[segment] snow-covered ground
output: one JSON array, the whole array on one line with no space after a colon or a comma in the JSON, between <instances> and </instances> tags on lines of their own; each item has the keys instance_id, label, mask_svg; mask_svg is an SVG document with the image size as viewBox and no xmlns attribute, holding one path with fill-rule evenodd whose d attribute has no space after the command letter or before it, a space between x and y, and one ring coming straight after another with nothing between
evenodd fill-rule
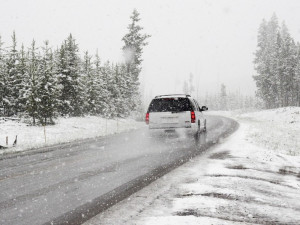
<instances>
[{"instance_id":1,"label":"snow-covered ground","mask_svg":"<svg viewBox=\"0 0 300 225\"><path fill-rule=\"evenodd\" d=\"M238 131L218 145L164 176L130 197L85 223L91 225L144 224L148 225L205 224L300 224L300 144L299 140L300 132L300 108L292 107L244 114L221 112L210 113L236 118L240 124Z\"/></svg>"},{"instance_id":2,"label":"snow-covered ground","mask_svg":"<svg viewBox=\"0 0 300 225\"><path fill-rule=\"evenodd\" d=\"M28 126L27 124L13 120L7 120L4 118L0 118L0 145L10 147L6 149L0 149L0 154L10 152L23 151L29 149L52 145L55 144L64 143L72 141L109 135L122 132L133 129L136 129L146 125L142 122L137 122L133 119L129 119L107 120L101 117L90 116L86 117L60 118L56 120L56 125L43 127L44 126ZM17 146L12 147L15 140L17 135ZM8 137L8 145L6 145L6 137Z\"/></svg>"},{"instance_id":3,"label":"snow-covered ground","mask_svg":"<svg viewBox=\"0 0 300 225\"><path fill-rule=\"evenodd\" d=\"M211 115L221 115L232 118L237 120L241 123L245 123L248 125L247 136L248 141L260 146L274 151L280 153L291 155L300 155L300 107L288 107L284 108L274 109L248 113L242 113L238 111L234 112L227 112L221 111L210 112Z\"/></svg>"}]
</instances>

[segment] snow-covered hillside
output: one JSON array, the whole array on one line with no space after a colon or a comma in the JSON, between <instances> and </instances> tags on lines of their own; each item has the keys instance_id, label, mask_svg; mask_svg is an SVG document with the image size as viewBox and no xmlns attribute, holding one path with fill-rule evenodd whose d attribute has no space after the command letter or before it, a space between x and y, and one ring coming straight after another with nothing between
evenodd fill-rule
<instances>
[{"instance_id":1,"label":"snow-covered hillside","mask_svg":"<svg viewBox=\"0 0 300 225\"><path fill-rule=\"evenodd\" d=\"M284 108L244 114L236 113L226 113L230 117L236 118L240 124L238 131L217 146L209 150L154 182L145 188L101 214L91 219L85 224L94 225L114 225L121 224L152 225L161 224L166 225L187 224L191 225L196 224L300 224L300 202L300 160L299 156L300 144L297 136L300 132L300 107L296 108ZM214 112L210 114L217 114L225 116L225 112Z\"/></svg>"},{"instance_id":2,"label":"snow-covered hillside","mask_svg":"<svg viewBox=\"0 0 300 225\"><path fill-rule=\"evenodd\" d=\"M28 149L41 147L55 144L64 143L72 141L109 135L145 126L145 123L141 122L136 122L135 120L129 119L107 120L100 117L91 116L87 117L60 118L56 121L56 125L43 127L44 126L28 126L27 124L13 120L7 120L4 118L0 118L0 146L6 146L6 137L8 137L8 149L0 149L0 154L9 152L22 151ZM12 146L17 135L17 144L14 148Z\"/></svg>"}]
</instances>

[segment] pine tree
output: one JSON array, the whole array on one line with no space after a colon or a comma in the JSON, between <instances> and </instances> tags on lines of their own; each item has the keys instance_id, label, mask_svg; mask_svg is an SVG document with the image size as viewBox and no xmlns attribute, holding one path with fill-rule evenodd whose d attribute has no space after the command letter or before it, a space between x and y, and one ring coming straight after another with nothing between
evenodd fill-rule
<instances>
[{"instance_id":1,"label":"pine tree","mask_svg":"<svg viewBox=\"0 0 300 225\"><path fill-rule=\"evenodd\" d=\"M19 76L21 81L19 84L19 90L18 107L18 111L24 113L26 110L26 97L25 97L28 90L29 79L28 68L28 53L25 52L24 46L22 43L21 49L19 53L19 63L17 68L18 76Z\"/></svg>"},{"instance_id":2,"label":"pine tree","mask_svg":"<svg viewBox=\"0 0 300 225\"><path fill-rule=\"evenodd\" d=\"M120 104L120 93L118 85L119 80L119 69L118 65L111 64L111 73L112 71L110 82L110 102L111 100L110 109L110 117L113 118L118 117L120 112L120 108L119 110Z\"/></svg>"},{"instance_id":3,"label":"pine tree","mask_svg":"<svg viewBox=\"0 0 300 225\"><path fill-rule=\"evenodd\" d=\"M295 72L296 64L297 53L296 46L288 31L288 29L285 24L284 22L282 25L281 32L282 42L280 59L282 62L282 67L281 71L282 75L282 84L284 92L283 99L283 105L281 106L286 106L293 105L295 96L294 85Z\"/></svg>"},{"instance_id":4,"label":"pine tree","mask_svg":"<svg viewBox=\"0 0 300 225\"><path fill-rule=\"evenodd\" d=\"M267 101L267 94L269 91L269 87L267 79L268 73L268 67L266 62L267 60L267 24L266 20L263 20L259 28L258 35L258 48L255 54L255 58L254 62L255 64L255 68L257 72L257 75L253 76L254 80L256 81L257 91L257 95L263 99L265 101Z\"/></svg>"},{"instance_id":5,"label":"pine tree","mask_svg":"<svg viewBox=\"0 0 300 225\"><path fill-rule=\"evenodd\" d=\"M115 116L120 118L121 117L125 117L129 115L129 110L127 106L127 101L125 93L127 92L126 85L126 79L123 75L126 69L127 68L123 65L116 64L113 68L113 77L114 75L113 84L113 101L116 107L115 110Z\"/></svg>"},{"instance_id":6,"label":"pine tree","mask_svg":"<svg viewBox=\"0 0 300 225\"><path fill-rule=\"evenodd\" d=\"M29 78L28 87L25 97L26 97L26 107L28 114L32 117L32 121L33 125L36 125L36 120L39 118L38 107L41 101L41 100L38 93L39 83L40 82L39 78L40 72L39 63L39 59L37 54L37 50L35 46L35 41L33 40L30 51L29 55L28 66L28 74Z\"/></svg>"},{"instance_id":7,"label":"pine tree","mask_svg":"<svg viewBox=\"0 0 300 225\"><path fill-rule=\"evenodd\" d=\"M94 72L95 80L96 83L95 86L97 94L96 107L96 113L98 114L105 115L105 111L106 113L108 110L108 104L107 99L109 94L108 93L106 80L104 75L105 70L101 65L100 56L99 58L98 51L95 56L94 64L95 66Z\"/></svg>"},{"instance_id":8,"label":"pine tree","mask_svg":"<svg viewBox=\"0 0 300 225\"><path fill-rule=\"evenodd\" d=\"M70 91L70 103L73 109L71 115L74 116L79 116L83 115L84 111L84 95L82 95L84 92L84 86L82 78L80 72L80 67L81 61L79 55L79 50L78 46L73 38L71 34L68 38L66 43L67 63L68 68L70 77L72 81L72 85Z\"/></svg>"},{"instance_id":9,"label":"pine tree","mask_svg":"<svg viewBox=\"0 0 300 225\"><path fill-rule=\"evenodd\" d=\"M106 95L105 98L105 102L107 106L104 110L103 115L107 118L113 118L115 115L115 106L113 101L114 85L113 69L110 62L108 60L104 65L102 70L103 76L103 81L105 84L105 91Z\"/></svg>"},{"instance_id":10,"label":"pine tree","mask_svg":"<svg viewBox=\"0 0 300 225\"><path fill-rule=\"evenodd\" d=\"M278 32L277 37L276 55L277 57L276 62L277 60L277 71L274 77L273 78L274 81L277 86L277 95L275 107L282 107L284 104L284 96L285 92L284 87L284 77L283 73L285 64L284 63L284 58L282 49L283 43L282 36L280 32Z\"/></svg>"},{"instance_id":11,"label":"pine tree","mask_svg":"<svg viewBox=\"0 0 300 225\"><path fill-rule=\"evenodd\" d=\"M279 30L278 19L274 13L271 19L268 23L264 19L260 26L258 34L258 48L255 54L255 58L254 62L256 67L257 74L254 78L258 89L257 94L263 99L265 103L267 108L271 108L275 107L278 102L278 66L278 36Z\"/></svg>"},{"instance_id":12,"label":"pine tree","mask_svg":"<svg viewBox=\"0 0 300 225\"><path fill-rule=\"evenodd\" d=\"M39 66L40 74L38 90L38 95L41 101L39 102L38 113L41 124L45 125L48 124L54 124L53 118L55 117L55 113L57 110L58 104L57 99L59 92L57 85L57 78L55 72L55 67L53 55L52 51L49 47L49 42L45 40L45 45L43 48L43 53L42 57L40 61L40 68ZM49 123L48 121L49 118Z\"/></svg>"},{"instance_id":13,"label":"pine tree","mask_svg":"<svg viewBox=\"0 0 300 225\"><path fill-rule=\"evenodd\" d=\"M85 113L86 112L90 113L94 115L97 114L98 109L97 108L98 97L97 82L95 71L92 66L92 60L91 62L92 57L88 54L87 50L84 55L83 66L83 71L82 71L84 79L85 87L86 109Z\"/></svg>"},{"instance_id":14,"label":"pine tree","mask_svg":"<svg viewBox=\"0 0 300 225\"><path fill-rule=\"evenodd\" d=\"M6 65L6 72L5 87L4 96L5 96L3 100L5 112L6 116L9 116L16 115L18 106L17 105L17 100L19 97L19 85L21 81L20 80L17 72L18 56L18 52L16 48L17 44L15 32L13 32L12 39L12 45L8 53Z\"/></svg>"},{"instance_id":15,"label":"pine tree","mask_svg":"<svg viewBox=\"0 0 300 225\"><path fill-rule=\"evenodd\" d=\"M300 106L300 43L297 43L297 56L296 60L295 75L294 80L295 80L294 84L295 94L295 104L296 106Z\"/></svg>"},{"instance_id":16,"label":"pine tree","mask_svg":"<svg viewBox=\"0 0 300 225\"><path fill-rule=\"evenodd\" d=\"M60 49L59 58L57 61L58 70L59 78L59 84L62 89L60 97L60 112L64 115L79 116L83 115L84 109L84 97L82 96L84 87L82 78L80 75L80 62L78 45L76 43L71 34L69 36Z\"/></svg>"},{"instance_id":17,"label":"pine tree","mask_svg":"<svg viewBox=\"0 0 300 225\"><path fill-rule=\"evenodd\" d=\"M126 71L127 69L125 64L121 64L119 67L120 70L119 86L121 94L121 98L122 100L120 104L121 111L120 116L126 117L130 115L131 108L130 107L130 99L127 97L130 96L131 91L130 88L130 77L129 77L127 72ZM142 106L141 104L140 106Z\"/></svg>"},{"instance_id":18,"label":"pine tree","mask_svg":"<svg viewBox=\"0 0 300 225\"><path fill-rule=\"evenodd\" d=\"M60 90L60 94L58 98L58 111L61 115L65 115L70 113L70 108L68 98L68 94L69 80L67 75L67 71L66 56L64 45L61 45L61 47L55 51L54 57L55 59L55 66L56 70L55 74L57 75L58 82L58 86Z\"/></svg>"},{"instance_id":19,"label":"pine tree","mask_svg":"<svg viewBox=\"0 0 300 225\"><path fill-rule=\"evenodd\" d=\"M2 49L3 43L1 39L1 35L0 37L0 116L4 116L4 101L6 90L6 69L5 56L3 48Z\"/></svg>"},{"instance_id":20,"label":"pine tree","mask_svg":"<svg viewBox=\"0 0 300 225\"><path fill-rule=\"evenodd\" d=\"M128 81L129 86L130 84L131 95L127 97L130 99L129 105L130 105L132 111L136 110L139 104L141 104L141 100L139 98L139 76L142 69L141 64L143 60L142 57L143 49L147 44L146 39L150 37L150 35L140 33L143 29L138 23L140 20L138 11L135 8L130 18L131 22L128 27L128 32L122 39L124 42L123 50L125 58L125 61L127 69L127 76L131 78Z\"/></svg>"},{"instance_id":21,"label":"pine tree","mask_svg":"<svg viewBox=\"0 0 300 225\"><path fill-rule=\"evenodd\" d=\"M268 59L267 63L269 64L269 69L268 67L269 72L267 78L269 82L269 88L268 101L272 109L273 108L278 106L278 79L277 81L278 74L277 76L278 70L278 62L277 45L279 28L277 16L274 13L273 15L268 23L268 37L267 35L268 41Z\"/></svg>"}]
</instances>

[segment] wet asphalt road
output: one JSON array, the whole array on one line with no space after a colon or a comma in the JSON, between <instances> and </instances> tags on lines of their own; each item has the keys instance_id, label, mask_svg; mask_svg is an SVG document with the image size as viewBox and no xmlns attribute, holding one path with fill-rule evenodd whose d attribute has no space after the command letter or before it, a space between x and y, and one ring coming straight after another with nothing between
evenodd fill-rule
<instances>
[{"instance_id":1,"label":"wet asphalt road","mask_svg":"<svg viewBox=\"0 0 300 225\"><path fill-rule=\"evenodd\" d=\"M187 161L192 157L206 150L221 138L233 132L238 126L235 121L222 117L208 116L207 121L208 131L197 136L175 132L167 133L158 131L150 135L148 129L144 128L129 132L75 144L59 146L51 149L44 149L24 155L4 157L0 158L0 224L80 224L150 183L154 180Z\"/></svg>"}]
</instances>

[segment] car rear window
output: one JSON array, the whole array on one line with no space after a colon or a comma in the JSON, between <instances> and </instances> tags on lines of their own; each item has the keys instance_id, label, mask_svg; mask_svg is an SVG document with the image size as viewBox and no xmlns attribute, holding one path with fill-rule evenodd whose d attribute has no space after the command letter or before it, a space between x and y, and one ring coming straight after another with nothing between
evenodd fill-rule
<instances>
[{"instance_id":1,"label":"car rear window","mask_svg":"<svg viewBox=\"0 0 300 225\"><path fill-rule=\"evenodd\" d=\"M175 112L188 111L192 111L192 107L190 102L188 98L161 98L157 99L153 99L149 107L148 112Z\"/></svg>"}]
</instances>

